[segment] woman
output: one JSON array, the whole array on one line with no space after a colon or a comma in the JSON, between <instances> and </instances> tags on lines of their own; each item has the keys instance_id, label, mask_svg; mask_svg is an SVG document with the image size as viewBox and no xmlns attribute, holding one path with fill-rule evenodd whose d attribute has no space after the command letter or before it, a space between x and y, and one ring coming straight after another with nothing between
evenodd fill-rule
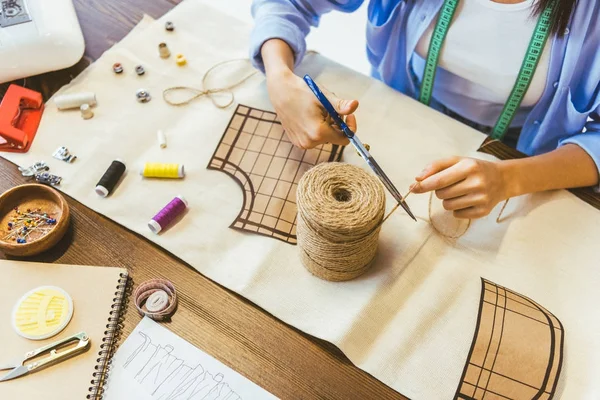
<instances>
[{"instance_id":1,"label":"woman","mask_svg":"<svg viewBox=\"0 0 600 400\"><path fill-rule=\"evenodd\" d=\"M526 159L491 162L459 157L453 157L432 162L416 178L413 193L434 192L458 218L477 218L485 216L502 200L524 194L547 190L598 185L599 178L600 150L600 2L593 0L371 0L368 8L367 52L374 76L394 88L427 104L532 156ZM293 68L302 60L305 50L305 37L312 26L317 26L321 15L332 10L351 12L357 9L364 0L254 0L252 9L256 24L251 39L251 57L255 65L266 73L269 95L291 141L303 149L327 142L346 145L347 139L327 122L326 114L301 78L293 74ZM356 100L330 98L352 129L357 127L354 113L359 104ZM433 31L443 36L442 46L430 44Z\"/></svg>"}]
</instances>

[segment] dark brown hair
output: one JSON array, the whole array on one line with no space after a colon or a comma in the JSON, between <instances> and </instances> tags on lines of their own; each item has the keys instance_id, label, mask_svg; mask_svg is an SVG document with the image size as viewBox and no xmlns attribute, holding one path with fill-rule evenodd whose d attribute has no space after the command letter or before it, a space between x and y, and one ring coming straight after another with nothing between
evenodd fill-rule
<instances>
[{"instance_id":1,"label":"dark brown hair","mask_svg":"<svg viewBox=\"0 0 600 400\"><path fill-rule=\"evenodd\" d=\"M577 0L540 0L535 4L533 14L538 17L546 8L550 4L555 1L555 3L551 18L551 31L559 36L563 36L576 6Z\"/></svg>"}]
</instances>

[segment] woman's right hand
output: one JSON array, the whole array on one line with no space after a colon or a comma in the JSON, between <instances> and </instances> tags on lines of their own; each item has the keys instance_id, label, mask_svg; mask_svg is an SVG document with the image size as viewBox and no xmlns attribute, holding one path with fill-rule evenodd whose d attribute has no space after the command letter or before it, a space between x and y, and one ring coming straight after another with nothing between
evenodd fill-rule
<instances>
[{"instance_id":1,"label":"woman's right hand","mask_svg":"<svg viewBox=\"0 0 600 400\"><path fill-rule=\"evenodd\" d=\"M264 43L261 51L266 71L269 96L277 114L291 142L300 148L309 149L325 143L344 145L348 144L348 140L341 131L333 122L326 111L303 80L292 72L293 54L286 43L278 39L272 39ZM321 88L338 113L343 116L350 129L356 131L356 119L353 114L358 106L358 101L341 99Z\"/></svg>"}]
</instances>

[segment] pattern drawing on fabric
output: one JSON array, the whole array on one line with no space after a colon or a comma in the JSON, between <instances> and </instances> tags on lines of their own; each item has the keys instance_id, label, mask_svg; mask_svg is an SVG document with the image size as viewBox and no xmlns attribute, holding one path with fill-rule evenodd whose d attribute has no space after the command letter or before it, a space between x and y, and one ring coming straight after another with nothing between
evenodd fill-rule
<instances>
[{"instance_id":1,"label":"pattern drawing on fabric","mask_svg":"<svg viewBox=\"0 0 600 400\"><path fill-rule=\"evenodd\" d=\"M207 168L224 172L236 180L243 190L243 206L230 228L272 237L291 244L297 244L296 233L296 191L299 180L306 171L315 165L324 162L340 161L344 146L327 144L308 150L303 150L293 146L287 137L281 124L275 113L238 105L211 159Z\"/></svg>"},{"instance_id":2,"label":"pattern drawing on fabric","mask_svg":"<svg viewBox=\"0 0 600 400\"><path fill-rule=\"evenodd\" d=\"M473 341L456 394L454 399L476 400L491 400L552 399L555 393L562 366L564 338L564 330L560 321L550 312L529 298L486 280L482 278L482 289L478 319Z\"/></svg>"}]
</instances>

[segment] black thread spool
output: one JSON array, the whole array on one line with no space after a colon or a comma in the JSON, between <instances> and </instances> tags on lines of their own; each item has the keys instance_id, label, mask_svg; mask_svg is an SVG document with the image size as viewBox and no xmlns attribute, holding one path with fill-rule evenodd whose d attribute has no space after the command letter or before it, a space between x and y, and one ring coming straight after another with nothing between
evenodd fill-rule
<instances>
[{"instance_id":1,"label":"black thread spool","mask_svg":"<svg viewBox=\"0 0 600 400\"><path fill-rule=\"evenodd\" d=\"M119 160L114 160L108 168L97 184L95 190L97 194L103 197L107 197L113 190L125 172L126 168L125 164Z\"/></svg>"}]
</instances>

